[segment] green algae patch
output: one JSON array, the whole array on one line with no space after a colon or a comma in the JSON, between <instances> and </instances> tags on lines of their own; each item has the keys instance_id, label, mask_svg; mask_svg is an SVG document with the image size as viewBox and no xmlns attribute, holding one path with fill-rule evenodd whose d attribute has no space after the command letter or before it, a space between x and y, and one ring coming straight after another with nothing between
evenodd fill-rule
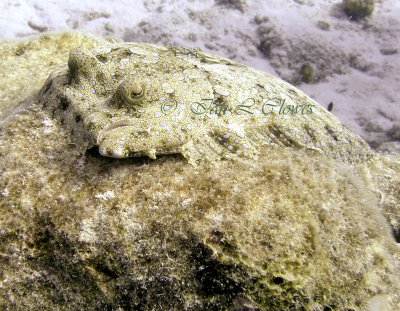
<instances>
[{"instance_id":1,"label":"green algae patch","mask_svg":"<svg viewBox=\"0 0 400 311\"><path fill-rule=\"evenodd\" d=\"M314 70L311 64L307 63L301 66L300 71L301 81L306 83L310 83L314 81Z\"/></svg>"},{"instance_id":2,"label":"green algae patch","mask_svg":"<svg viewBox=\"0 0 400 311\"><path fill-rule=\"evenodd\" d=\"M347 15L351 18L356 19L356 20L364 18L372 14L374 9L375 0L343 0L342 3L342 7Z\"/></svg>"},{"instance_id":3,"label":"green algae patch","mask_svg":"<svg viewBox=\"0 0 400 311\"><path fill-rule=\"evenodd\" d=\"M193 167L180 155L165 156L152 160L145 158L112 159L100 156L97 150L76 143L60 121L30 96L28 108L13 115L2 123L0 134L0 269L1 273L0 308L15 310L133 310L317 310L344 309L365 310L368 304L384 299L393 311L399 308L399 246L393 233L400 221L398 210L399 158L377 155L363 163L351 165L328 158L315 151L282 146L272 146L263 150L258 162L237 162L221 161Z\"/></svg>"}]
</instances>

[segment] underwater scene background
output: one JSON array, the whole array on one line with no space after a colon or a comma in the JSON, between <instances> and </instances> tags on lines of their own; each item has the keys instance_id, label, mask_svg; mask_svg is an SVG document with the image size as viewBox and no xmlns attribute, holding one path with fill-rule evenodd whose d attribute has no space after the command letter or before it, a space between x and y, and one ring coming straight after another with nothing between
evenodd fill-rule
<instances>
[{"instance_id":1,"label":"underwater scene background","mask_svg":"<svg viewBox=\"0 0 400 311\"><path fill-rule=\"evenodd\" d=\"M5 1L0 6L0 310L17 310L400 310L400 45L400 2L393 0L254 0L45 1Z\"/></svg>"}]
</instances>

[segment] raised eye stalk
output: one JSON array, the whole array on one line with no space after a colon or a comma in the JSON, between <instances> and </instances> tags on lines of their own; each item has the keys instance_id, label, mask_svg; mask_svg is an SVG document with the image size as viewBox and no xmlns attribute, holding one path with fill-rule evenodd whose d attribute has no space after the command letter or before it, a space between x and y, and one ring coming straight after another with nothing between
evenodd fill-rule
<instances>
[{"instance_id":1,"label":"raised eye stalk","mask_svg":"<svg viewBox=\"0 0 400 311\"><path fill-rule=\"evenodd\" d=\"M144 100L146 93L146 84L140 80L135 79L131 80L126 80L121 83L118 87L114 95L113 101L119 105L130 104L134 105L139 104Z\"/></svg>"},{"instance_id":2,"label":"raised eye stalk","mask_svg":"<svg viewBox=\"0 0 400 311\"><path fill-rule=\"evenodd\" d=\"M99 62L93 54L84 48L76 48L71 50L69 54L68 65L71 75L73 79L78 79L82 76L91 79L95 73L101 72L103 68L103 64Z\"/></svg>"}]
</instances>

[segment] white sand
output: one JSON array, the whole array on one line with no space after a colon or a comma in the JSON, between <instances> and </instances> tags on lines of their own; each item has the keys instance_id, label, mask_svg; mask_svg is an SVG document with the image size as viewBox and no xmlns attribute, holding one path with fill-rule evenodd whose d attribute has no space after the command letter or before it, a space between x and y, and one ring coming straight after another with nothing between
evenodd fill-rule
<instances>
[{"instance_id":1,"label":"white sand","mask_svg":"<svg viewBox=\"0 0 400 311\"><path fill-rule=\"evenodd\" d=\"M400 149L400 0L377 1L373 15L363 21L355 22L348 18L339 7L340 0L204 0L200 0L88 1L22 0L18 1L4 0L0 4L0 37L5 38L23 37L47 31L80 30L98 35L114 37L120 40L182 45L199 48L248 64L292 82L325 107L333 101L333 112L347 125L366 139L374 147L386 150ZM317 80L311 84L300 83L298 71L304 63L309 63L314 67ZM258 48L262 37L272 44L270 57L266 57ZM321 22L329 24L329 30L321 29ZM218 5L214 2L224 2L232 5ZM260 17L257 24L254 20L256 15Z\"/></svg>"}]
</instances>

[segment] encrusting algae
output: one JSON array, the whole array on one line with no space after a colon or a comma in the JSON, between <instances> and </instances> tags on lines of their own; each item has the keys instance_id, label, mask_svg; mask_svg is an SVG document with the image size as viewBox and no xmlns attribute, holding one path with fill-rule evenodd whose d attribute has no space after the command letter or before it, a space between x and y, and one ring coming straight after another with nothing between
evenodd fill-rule
<instances>
[{"instance_id":1,"label":"encrusting algae","mask_svg":"<svg viewBox=\"0 0 400 311\"><path fill-rule=\"evenodd\" d=\"M148 146L157 149L154 154L141 146L128 151L161 155L154 159L133 157L118 159L101 156L94 146L105 144L103 153L115 152L111 144L114 139L126 146L133 146L124 130L130 128L140 112L135 98L154 98L173 95L186 104L203 98L193 98L192 87L182 93L175 68L168 71L153 68L146 76L151 77L149 85L139 70L131 83L124 78L135 65L129 61L120 69L121 63L110 65L114 56L120 63L119 55L141 59L140 69L144 60L154 61L155 54L128 54L129 48L137 47L142 52L156 46L108 43L104 40L73 33L48 35L19 42L1 42L2 69L16 68L14 74L1 78L0 157L0 308L7 310L329 310L366 310L379 307L397 311L400 307L399 284L400 159L396 156L377 154L316 103L315 114L280 119L277 115L266 127L276 138L262 145L251 136L260 132L245 124L244 138L250 140L255 157L218 158L212 150L215 161L203 161L203 157L194 158L195 165L190 165L184 147L181 154L164 155L171 146L156 139ZM223 155L231 154L224 142L209 133L229 124L220 113L218 126L198 124L199 131L207 132L208 137L181 130L189 115L188 110L181 121L165 121L178 132L200 144L213 142L223 148ZM232 94L246 90L246 83L234 85L228 91L221 77L216 83L196 66L190 67L185 61L184 66L196 76L190 85L216 96L219 85ZM327 144L315 146L313 139L301 141L305 144L284 144L291 120L298 120L291 130L305 131L304 124L314 125L315 137ZM269 90L287 96L286 100L311 102L305 95L281 81L269 76ZM93 79L93 71L86 71L79 63L87 54L88 61L110 69L103 74L108 83ZM260 79L263 74L242 65L216 63L211 60L207 67L223 77L226 66L251 72ZM143 122L148 121L151 133L159 103L155 99L144 103ZM171 47L158 56L175 63ZM102 46L122 47L104 58ZM168 92L170 85L163 88L161 76L174 83L174 92ZM332 136L325 126L331 126L339 139L332 146ZM107 112L101 122L91 114ZM23 46L25 58L14 52ZM187 50L178 48L176 54L183 57ZM274 130L274 119L278 123L279 136ZM25 79L27 65L30 73L29 83ZM228 108L236 101L224 100ZM55 68L56 72L45 82L46 78ZM90 90L96 80L95 93ZM290 136L295 143L298 136ZM74 58L67 67L68 58Z\"/></svg>"}]
</instances>

